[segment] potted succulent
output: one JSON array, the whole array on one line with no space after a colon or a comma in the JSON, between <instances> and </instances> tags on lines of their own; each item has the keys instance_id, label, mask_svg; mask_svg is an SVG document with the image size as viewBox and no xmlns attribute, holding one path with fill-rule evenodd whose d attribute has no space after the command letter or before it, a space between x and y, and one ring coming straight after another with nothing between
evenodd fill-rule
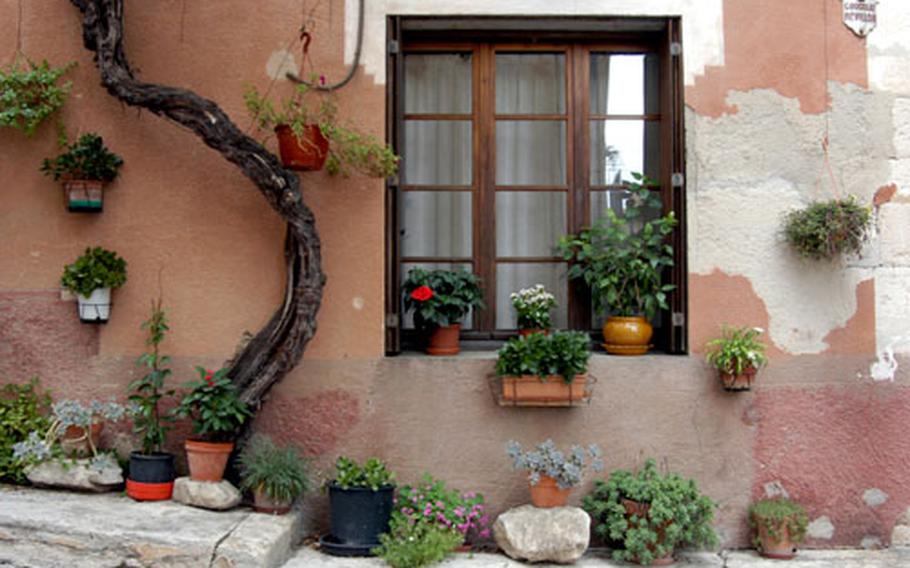
<instances>
[{"instance_id":1,"label":"potted succulent","mask_svg":"<svg viewBox=\"0 0 910 568\"><path fill-rule=\"evenodd\" d=\"M70 80L58 85L58 80L76 64L72 62L60 68L52 68L46 60L37 63L19 57L8 67L0 71L0 127L11 127L23 131L26 136L32 136L43 121L62 107L72 86Z\"/></svg>"},{"instance_id":2,"label":"potted succulent","mask_svg":"<svg viewBox=\"0 0 910 568\"><path fill-rule=\"evenodd\" d=\"M509 339L497 352L496 374L501 377L503 402L526 406L537 406L568 405L585 399L588 395L586 374L590 352L590 339L586 333L574 331L557 331L550 335L539 333Z\"/></svg>"},{"instance_id":3,"label":"potted succulent","mask_svg":"<svg viewBox=\"0 0 910 568\"><path fill-rule=\"evenodd\" d=\"M388 532L390 518L392 513L395 477L378 458L369 458L362 464L343 456L337 459L335 476L328 484L331 534L321 540L322 548L331 554L342 555L366 555L380 544L379 535Z\"/></svg>"},{"instance_id":4,"label":"potted succulent","mask_svg":"<svg viewBox=\"0 0 910 568\"><path fill-rule=\"evenodd\" d=\"M42 172L57 181L62 181L69 212L101 212L103 208L103 191L105 184L112 182L116 178L123 163L122 158L112 152L104 145L102 137L93 133L83 134L75 144L63 143L66 151L52 160L45 159L41 167Z\"/></svg>"},{"instance_id":5,"label":"potted succulent","mask_svg":"<svg viewBox=\"0 0 910 568\"><path fill-rule=\"evenodd\" d=\"M100 247L89 248L73 263L65 266L61 279L62 286L76 295L80 321L84 323L106 323L110 317L111 301L111 291L123 285L127 281L126 262L115 253Z\"/></svg>"},{"instance_id":6,"label":"potted succulent","mask_svg":"<svg viewBox=\"0 0 910 568\"><path fill-rule=\"evenodd\" d=\"M254 511L270 514L286 514L291 508L295 500L309 488L308 463L294 447L277 447L269 437L257 434L244 447L239 456L241 488L252 491L254 499Z\"/></svg>"},{"instance_id":7,"label":"potted succulent","mask_svg":"<svg viewBox=\"0 0 910 568\"><path fill-rule=\"evenodd\" d=\"M754 544L762 556L777 559L789 559L795 556L797 546L805 538L808 522L808 517L805 510L801 505L785 498L763 499L753 504L749 510L749 516L750 524L755 531Z\"/></svg>"},{"instance_id":8,"label":"potted succulent","mask_svg":"<svg viewBox=\"0 0 910 568\"><path fill-rule=\"evenodd\" d=\"M114 402L102 402L94 400L84 404L76 400L64 399L51 405L53 420L46 432L46 438L50 441L58 440L63 454L72 457L84 457L97 455L97 449L99 441L105 422L119 422L123 417L126 409L121 405Z\"/></svg>"},{"instance_id":9,"label":"potted succulent","mask_svg":"<svg viewBox=\"0 0 910 568\"><path fill-rule=\"evenodd\" d=\"M588 445L587 451L579 445L573 445L568 453L558 449L553 441L549 439L537 445L535 449L523 452L520 443L513 440L508 442L506 450L513 463L513 469L527 469L532 504L536 507L548 508L565 506L572 488L580 484L585 470L588 465L587 460L590 456L590 466L595 471L602 471L603 467L600 448L595 444Z\"/></svg>"},{"instance_id":10,"label":"potted succulent","mask_svg":"<svg viewBox=\"0 0 910 568\"><path fill-rule=\"evenodd\" d=\"M132 393L129 397L132 412L134 433L141 437L142 449L130 453L129 473L126 483L126 494L135 500L149 501L170 499L173 492L174 478L174 454L162 452L169 427L165 425L172 420L172 416L163 413L160 407L161 398L173 396L174 390L165 388L165 382L172 372L167 366L171 358L160 354L160 345L169 329L166 316L159 299L152 303L150 318L141 325L148 333L146 341L149 351L138 358L137 365L146 368L146 373L128 386Z\"/></svg>"},{"instance_id":11,"label":"potted succulent","mask_svg":"<svg viewBox=\"0 0 910 568\"><path fill-rule=\"evenodd\" d=\"M279 150L284 166L296 170L307 171L320 170L325 164L330 174L347 173L349 167L373 177L388 178L397 174L399 157L389 147L372 136L363 134L337 122L337 106L333 99L323 93L317 93L306 84L297 84L293 97L279 102L278 108L251 86L244 92L244 100L248 110L259 128L264 130L273 129L279 142Z\"/></svg>"},{"instance_id":12,"label":"potted succulent","mask_svg":"<svg viewBox=\"0 0 910 568\"><path fill-rule=\"evenodd\" d=\"M402 291L406 311L414 311L414 326L428 335L427 353L431 355L453 355L460 352L459 341L461 321L472 308L484 308L479 277L464 270L427 270L420 268L412 268L402 286Z\"/></svg>"},{"instance_id":13,"label":"potted succulent","mask_svg":"<svg viewBox=\"0 0 910 568\"><path fill-rule=\"evenodd\" d=\"M765 345L757 338L764 330L757 327L751 327L731 328L724 325L722 337L709 341L707 345L708 351L706 358L707 362L718 370L724 389L730 391L750 391L756 372L767 363L767 358L764 353Z\"/></svg>"},{"instance_id":14,"label":"potted succulent","mask_svg":"<svg viewBox=\"0 0 910 568\"><path fill-rule=\"evenodd\" d=\"M555 297L545 289L544 285L536 284L535 286L514 292L510 296L511 302L517 313L517 322L520 336L528 335L534 333L548 333L551 326L550 312L556 305Z\"/></svg>"},{"instance_id":15,"label":"potted succulent","mask_svg":"<svg viewBox=\"0 0 910 568\"><path fill-rule=\"evenodd\" d=\"M648 459L642 469L637 472L618 470L611 473L608 481L596 480L594 491L583 499L583 507L592 517L595 533L599 536L622 544L622 548L613 551L614 559L648 565L667 565L672 563L674 550L684 546L713 546L716 542L716 535L712 527L715 503L700 493L695 482L673 473L660 474L653 459Z\"/></svg>"},{"instance_id":16,"label":"potted succulent","mask_svg":"<svg viewBox=\"0 0 910 568\"><path fill-rule=\"evenodd\" d=\"M853 195L845 199L835 199L823 202L814 202L805 208L793 211L787 214L784 221L784 232L787 242L803 259L822 260L829 260L841 254L859 254L868 235L868 231L872 216L869 208L859 205Z\"/></svg>"},{"instance_id":17,"label":"potted succulent","mask_svg":"<svg viewBox=\"0 0 910 568\"><path fill-rule=\"evenodd\" d=\"M648 189L654 182L639 173L632 173L634 180L625 182L630 196L624 216L620 218L611 208L591 226L574 235L563 236L557 245L564 259L572 262L568 272L570 278L582 278L590 288L596 310L609 315L603 327L604 347L608 353L622 355L643 355L649 350L653 329L649 321L657 312L668 308L667 293L674 289L674 285L662 283L662 269L673 265L673 249L667 240L677 223L673 211L662 217L647 219L646 214L661 211L661 201L658 194Z\"/></svg>"},{"instance_id":18,"label":"potted succulent","mask_svg":"<svg viewBox=\"0 0 910 568\"><path fill-rule=\"evenodd\" d=\"M190 389L181 400L175 411L176 416L192 418L194 438L190 438L185 441L190 478L197 481L217 482L221 480L229 457L234 447L233 437L251 414L246 404L239 399L237 389L227 376L228 368L222 368L215 372L196 366L200 380L187 382L184 386Z\"/></svg>"}]
</instances>

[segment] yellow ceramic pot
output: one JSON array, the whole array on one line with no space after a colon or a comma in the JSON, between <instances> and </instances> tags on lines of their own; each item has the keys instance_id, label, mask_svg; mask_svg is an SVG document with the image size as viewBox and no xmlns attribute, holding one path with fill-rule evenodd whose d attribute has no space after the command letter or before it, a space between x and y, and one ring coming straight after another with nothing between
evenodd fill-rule
<instances>
[{"instance_id":1,"label":"yellow ceramic pot","mask_svg":"<svg viewBox=\"0 0 910 568\"><path fill-rule=\"evenodd\" d=\"M604 347L608 353L619 355L644 355L651 347L650 343L653 333L653 329L649 322L642 316L625 317L617 316L610 316L603 327Z\"/></svg>"}]
</instances>

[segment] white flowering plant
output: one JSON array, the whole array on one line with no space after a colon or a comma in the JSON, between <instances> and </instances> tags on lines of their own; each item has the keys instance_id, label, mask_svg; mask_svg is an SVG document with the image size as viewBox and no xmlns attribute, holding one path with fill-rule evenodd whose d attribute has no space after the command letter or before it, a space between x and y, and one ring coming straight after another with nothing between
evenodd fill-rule
<instances>
[{"instance_id":1,"label":"white flowering plant","mask_svg":"<svg viewBox=\"0 0 910 568\"><path fill-rule=\"evenodd\" d=\"M767 364L767 358L764 352L766 346L758 337L765 331L759 327L735 327L723 326L722 337L708 342L707 347L709 351L706 357L707 362L723 373L731 375L742 375L746 370L751 369L757 370Z\"/></svg>"},{"instance_id":2,"label":"white flowering plant","mask_svg":"<svg viewBox=\"0 0 910 568\"><path fill-rule=\"evenodd\" d=\"M518 328L523 329L541 329L546 330L551 327L550 310L556 306L555 296L546 290L543 284L537 284L510 294L510 300L518 315Z\"/></svg>"},{"instance_id":3,"label":"white flowering plant","mask_svg":"<svg viewBox=\"0 0 910 568\"><path fill-rule=\"evenodd\" d=\"M549 439L537 445L534 450L522 451L521 444L511 439L506 446L506 452L513 461L513 469L528 469L530 485L537 485L543 475L553 478L561 490L580 485L585 469L589 466L596 472L603 471L602 452L597 444L590 444L586 449L578 445L572 445L568 453L558 449L553 440Z\"/></svg>"}]
</instances>

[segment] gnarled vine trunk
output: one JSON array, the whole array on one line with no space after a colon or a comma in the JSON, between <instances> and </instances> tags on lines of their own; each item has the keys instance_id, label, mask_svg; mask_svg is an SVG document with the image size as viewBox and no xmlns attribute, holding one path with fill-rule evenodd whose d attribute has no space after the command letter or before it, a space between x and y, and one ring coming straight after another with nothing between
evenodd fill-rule
<instances>
[{"instance_id":1,"label":"gnarled vine trunk","mask_svg":"<svg viewBox=\"0 0 910 568\"><path fill-rule=\"evenodd\" d=\"M146 109L189 129L249 177L269 203L287 223L285 254L287 272L284 301L269 321L232 360L228 377L240 388L241 398L256 412L271 387L298 363L308 342L316 332L316 314L321 303L325 278L321 268L320 244L313 213L303 202L297 176L283 168L276 157L255 140L243 133L215 103L188 90L138 81L134 76L123 48L123 0L70 0L83 13L83 39L86 48L94 52L102 83L110 94L129 105Z\"/></svg>"}]
</instances>

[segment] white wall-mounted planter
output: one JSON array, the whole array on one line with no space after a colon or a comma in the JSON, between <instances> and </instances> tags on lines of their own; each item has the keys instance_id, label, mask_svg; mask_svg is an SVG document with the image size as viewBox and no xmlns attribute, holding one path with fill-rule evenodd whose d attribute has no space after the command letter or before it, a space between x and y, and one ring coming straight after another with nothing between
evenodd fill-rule
<instances>
[{"instance_id":1,"label":"white wall-mounted planter","mask_svg":"<svg viewBox=\"0 0 910 568\"><path fill-rule=\"evenodd\" d=\"M111 288L98 288L93 291L91 295L87 297L77 293L79 318L82 323L106 323L109 319L111 304Z\"/></svg>"}]
</instances>

